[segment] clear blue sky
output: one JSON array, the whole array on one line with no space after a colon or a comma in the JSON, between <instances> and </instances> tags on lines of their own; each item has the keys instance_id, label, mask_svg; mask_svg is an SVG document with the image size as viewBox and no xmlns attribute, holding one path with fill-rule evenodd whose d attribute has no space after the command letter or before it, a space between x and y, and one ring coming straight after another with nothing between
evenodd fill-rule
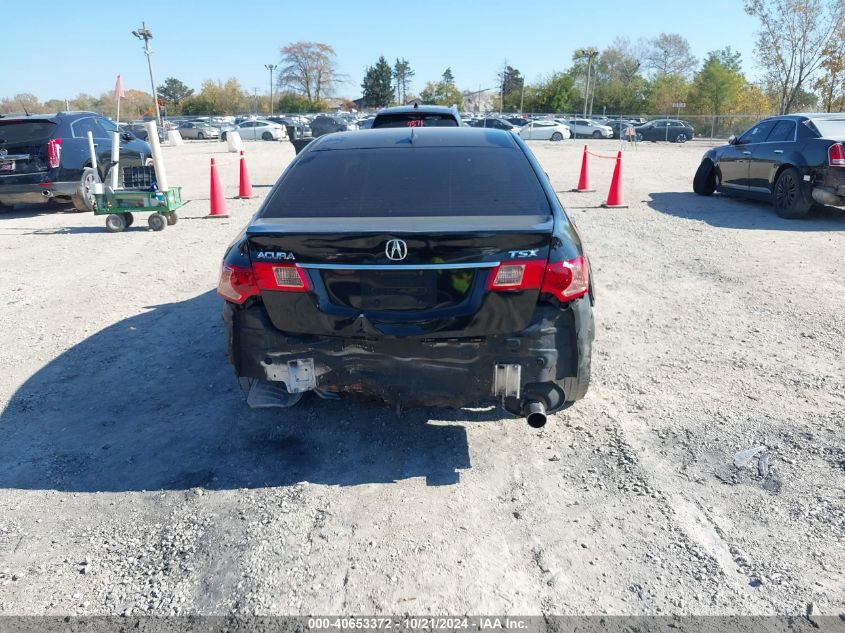
<instances>
[{"instance_id":1,"label":"clear blue sky","mask_svg":"<svg viewBox=\"0 0 845 633\"><path fill-rule=\"evenodd\" d=\"M337 50L339 70L347 76L337 95L358 98L363 71L383 54L392 62L397 56L408 59L416 73L411 89L416 92L450 65L460 89L491 88L504 59L524 73L529 82L551 71L568 68L573 50L586 46L605 47L622 34L634 41L664 32L678 32L689 40L694 54L701 59L708 51L730 45L742 54L746 76L757 77L752 50L758 23L743 12L741 0L711 0L703 4L686 0L651 0L637 4L622 0L571 4L560 0L539 2L439 0L367 3L329 0L266 1L258 0L203 0L196 2L155 0L91 4L44 0L36 5L1 0L3 53L0 57L0 97L29 91L41 99L73 97L82 91L96 95L113 88L115 75L122 74L127 88L150 89L147 68L140 42L130 34L144 20L153 34L153 58L158 85L173 75L196 89L204 79L236 77L247 91L267 92L269 78L263 64L279 62L279 47L299 39L326 42Z\"/></svg>"}]
</instances>

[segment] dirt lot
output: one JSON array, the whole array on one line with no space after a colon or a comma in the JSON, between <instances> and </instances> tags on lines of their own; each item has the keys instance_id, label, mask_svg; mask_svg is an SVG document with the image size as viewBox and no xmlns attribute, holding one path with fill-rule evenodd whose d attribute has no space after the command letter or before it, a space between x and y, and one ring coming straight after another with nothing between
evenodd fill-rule
<instances>
[{"instance_id":1,"label":"dirt lot","mask_svg":"<svg viewBox=\"0 0 845 633\"><path fill-rule=\"evenodd\" d=\"M177 226L155 234L141 222L124 234L105 234L102 219L61 209L21 208L0 214L0 410L0 614L336 613L803 614L810 603L815 613L835 615L845 612L845 360L845 213L827 208L806 221L781 221L767 205L691 194L691 179L704 145L643 145L624 154L626 209L602 210L613 162L592 160L595 194L569 193L577 181L581 142L532 144L583 235L593 262L597 292L594 382L588 397L538 431L493 409L393 411L375 403L306 401L287 412L247 410L226 359L220 302L213 293L221 253L261 202L229 200L229 220L202 219L208 212L208 157L216 154L228 196L236 194L237 166L219 142L199 142L165 150L171 178L190 199ZM261 197L294 154L288 143L248 143L249 167ZM615 151L619 142L593 142L596 151Z\"/></svg>"}]
</instances>

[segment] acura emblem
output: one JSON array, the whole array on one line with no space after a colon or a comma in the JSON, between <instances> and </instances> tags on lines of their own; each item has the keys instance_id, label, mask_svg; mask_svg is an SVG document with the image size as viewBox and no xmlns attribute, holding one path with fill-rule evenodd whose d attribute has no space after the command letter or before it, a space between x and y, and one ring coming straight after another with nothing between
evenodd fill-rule
<instances>
[{"instance_id":1,"label":"acura emblem","mask_svg":"<svg viewBox=\"0 0 845 633\"><path fill-rule=\"evenodd\" d=\"M407 255L407 245L405 241L400 239L392 239L386 242L385 252L388 259L396 261L405 259Z\"/></svg>"}]
</instances>

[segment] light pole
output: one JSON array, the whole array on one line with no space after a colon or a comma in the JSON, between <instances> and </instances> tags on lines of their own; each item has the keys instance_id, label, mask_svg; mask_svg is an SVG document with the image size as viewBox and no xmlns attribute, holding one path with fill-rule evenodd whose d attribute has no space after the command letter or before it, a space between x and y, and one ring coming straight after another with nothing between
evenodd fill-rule
<instances>
[{"instance_id":1,"label":"light pole","mask_svg":"<svg viewBox=\"0 0 845 633\"><path fill-rule=\"evenodd\" d=\"M272 116L274 112L273 95L273 72L278 66L274 64L265 64L265 68L269 70L270 76L270 116Z\"/></svg>"},{"instance_id":2,"label":"light pole","mask_svg":"<svg viewBox=\"0 0 845 633\"><path fill-rule=\"evenodd\" d=\"M151 59L152 51L149 42L153 37L151 31L147 29L144 22L142 22L142 27L136 31L131 32L133 35L144 42L144 51L147 58L151 83L152 92L156 116L157 125L161 128L162 124L161 115L159 108L156 85L154 78L153 68Z\"/></svg>"},{"instance_id":3,"label":"light pole","mask_svg":"<svg viewBox=\"0 0 845 633\"><path fill-rule=\"evenodd\" d=\"M593 48L588 48L586 49L580 49L575 52L576 56L581 57L585 57L588 59L587 68L586 84L585 86L584 117L586 120L590 93L590 78L592 62L593 58L598 55L598 51Z\"/></svg>"},{"instance_id":4,"label":"light pole","mask_svg":"<svg viewBox=\"0 0 845 633\"><path fill-rule=\"evenodd\" d=\"M522 76L521 85L520 109L520 115L523 115L524 98L525 78L523 77Z\"/></svg>"}]
</instances>

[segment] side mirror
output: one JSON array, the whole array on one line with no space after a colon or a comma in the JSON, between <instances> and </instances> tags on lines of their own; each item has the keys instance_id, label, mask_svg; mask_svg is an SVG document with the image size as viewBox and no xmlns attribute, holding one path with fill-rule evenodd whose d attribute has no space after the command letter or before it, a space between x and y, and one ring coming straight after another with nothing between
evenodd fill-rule
<instances>
[{"instance_id":1,"label":"side mirror","mask_svg":"<svg viewBox=\"0 0 845 633\"><path fill-rule=\"evenodd\" d=\"M738 140L736 136L732 134L733 135L730 135L728 139L728 143L731 145L733 145L737 144L737 140Z\"/></svg>"},{"instance_id":2,"label":"side mirror","mask_svg":"<svg viewBox=\"0 0 845 633\"><path fill-rule=\"evenodd\" d=\"M122 131L121 136L122 140L127 141L131 141L137 138L133 132L129 131Z\"/></svg>"}]
</instances>

